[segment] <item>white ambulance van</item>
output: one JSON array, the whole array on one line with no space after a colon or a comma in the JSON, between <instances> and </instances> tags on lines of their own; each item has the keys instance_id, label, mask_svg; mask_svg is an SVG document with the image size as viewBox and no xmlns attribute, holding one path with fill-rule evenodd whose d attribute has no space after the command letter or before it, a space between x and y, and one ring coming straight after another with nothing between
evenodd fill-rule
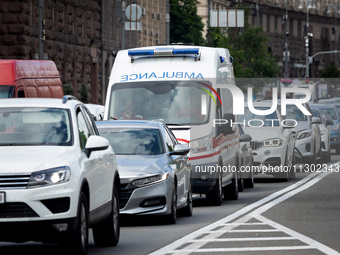
<instances>
[{"instance_id":1,"label":"white ambulance van","mask_svg":"<svg viewBox=\"0 0 340 255\"><path fill-rule=\"evenodd\" d=\"M192 168L192 193L206 194L207 199L214 205L221 205L223 197L233 199L238 199L238 189L239 175L237 171L239 167L239 132L236 125L232 127L225 125L214 125L216 119L233 120L232 108L233 102L231 92L227 89L217 85L217 83L227 83L234 86L234 77L232 59L227 49L178 45L146 47L119 51L116 57L110 78L105 107L104 120L121 119L133 119L158 120L166 123L181 143L188 143L190 147L189 157ZM178 186L182 182L178 179Z\"/></svg>"}]
</instances>

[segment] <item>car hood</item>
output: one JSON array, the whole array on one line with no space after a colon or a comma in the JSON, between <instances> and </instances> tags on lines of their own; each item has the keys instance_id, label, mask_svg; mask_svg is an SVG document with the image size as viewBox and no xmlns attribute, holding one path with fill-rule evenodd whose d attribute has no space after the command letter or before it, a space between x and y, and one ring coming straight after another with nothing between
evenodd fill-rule
<instances>
[{"instance_id":1,"label":"car hood","mask_svg":"<svg viewBox=\"0 0 340 255\"><path fill-rule=\"evenodd\" d=\"M52 168L62 166L68 165L72 159L76 156L74 151L74 147L50 146L0 146L0 160L1 164L0 169L0 173L29 173L33 172Z\"/></svg>"},{"instance_id":2,"label":"car hood","mask_svg":"<svg viewBox=\"0 0 340 255\"><path fill-rule=\"evenodd\" d=\"M308 129L310 128L310 123L307 121L301 121L297 122L297 125L293 128L290 130L297 132L301 130Z\"/></svg>"},{"instance_id":3,"label":"car hood","mask_svg":"<svg viewBox=\"0 0 340 255\"><path fill-rule=\"evenodd\" d=\"M245 133L251 136L253 141L260 141L269 139L273 138L277 138L281 137L281 127L244 127L243 129Z\"/></svg>"},{"instance_id":4,"label":"car hood","mask_svg":"<svg viewBox=\"0 0 340 255\"><path fill-rule=\"evenodd\" d=\"M163 172L163 167L167 164L166 155L116 155L117 162L119 174L121 178L132 178L141 177L147 175L155 174Z\"/></svg>"}]
</instances>

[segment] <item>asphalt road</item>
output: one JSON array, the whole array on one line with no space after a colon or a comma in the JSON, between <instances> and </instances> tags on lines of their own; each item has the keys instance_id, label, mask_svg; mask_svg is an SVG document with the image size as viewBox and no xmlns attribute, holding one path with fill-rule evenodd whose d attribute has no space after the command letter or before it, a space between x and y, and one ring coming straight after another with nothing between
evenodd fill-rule
<instances>
[{"instance_id":1,"label":"asphalt road","mask_svg":"<svg viewBox=\"0 0 340 255\"><path fill-rule=\"evenodd\" d=\"M320 173L297 173L295 178L285 182L274 181L271 177L257 178L254 189L246 189L241 193L237 201L224 201L221 206L211 206L207 204L204 198L196 197L194 201L194 211L192 217L179 217L175 225L164 225L160 219L140 217L128 217L122 219L121 235L119 244L115 247L109 248L96 248L91 238L90 243L89 254L135 254L187 254L199 252L199 254L327 254L337 254L340 250L339 238L340 234L340 177L340 173L333 173L320 171ZM21 254L25 253L44 254L61 254L56 245L45 245L30 242L22 244L0 243L0 254ZM340 162L340 156L332 155L332 163Z\"/></svg>"}]
</instances>

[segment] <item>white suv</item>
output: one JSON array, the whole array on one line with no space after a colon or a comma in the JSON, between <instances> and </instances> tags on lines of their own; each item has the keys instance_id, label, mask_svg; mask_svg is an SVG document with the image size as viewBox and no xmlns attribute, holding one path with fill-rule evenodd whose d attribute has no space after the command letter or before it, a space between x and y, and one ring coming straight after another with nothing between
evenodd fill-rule
<instances>
[{"instance_id":1,"label":"white suv","mask_svg":"<svg viewBox=\"0 0 340 255\"><path fill-rule=\"evenodd\" d=\"M0 112L0 241L20 242L29 241L58 242L70 249L76 254L86 254L88 246L88 228L92 227L94 240L97 246L113 246L118 243L120 230L118 197L119 179L115 155L107 139L100 136L92 118L87 108L73 97L65 95L63 99L1 99Z\"/></svg>"}]
</instances>

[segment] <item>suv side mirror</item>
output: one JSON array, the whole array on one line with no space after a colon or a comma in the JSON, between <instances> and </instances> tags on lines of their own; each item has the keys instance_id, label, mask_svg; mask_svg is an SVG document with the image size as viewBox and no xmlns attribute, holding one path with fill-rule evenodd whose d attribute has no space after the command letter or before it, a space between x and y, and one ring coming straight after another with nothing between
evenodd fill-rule
<instances>
[{"instance_id":1,"label":"suv side mirror","mask_svg":"<svg viewBox=\"0 0 340 255\"><path fill-rule=\"evenodd\" d=\"M327 119L325 125L326 123L326 126L332 125L335 123L331 120L329 120Z\"/></svg>"},{"instance_id":2,"label":"suv side mirror","mask_svg":"<svg viewBox=\"0 0 340 255\"><path fill-rule=\"evenodd\" d=\"M98 151L107 149L109 146L110 145L108 140L106 138L99 136L93 135L88 138L88 139L85 146L85 153L89 158L93 151Z\"/></svg>"},{"instance_id":3,"label":"suv side mirror","mask_svg":"<svg viewBox=\"0 0 340 255\"><path fill-rule=\"evenodd\" d=\"M321 119L317 117L312 117L312 124L321 124Z\"/></svg>"},{"instance_id":4,"label":"suv side mirror","mask_svg":"<svg viewBox=\"0 0 340 255\"><path fill-rule=\"evenodd\" d=\"M296 124L296 122L292 120L288 119L286 121L285 119L285 124L284 128L291 129L289 128L294 128Z\"/></svg>"}]
</instances>

